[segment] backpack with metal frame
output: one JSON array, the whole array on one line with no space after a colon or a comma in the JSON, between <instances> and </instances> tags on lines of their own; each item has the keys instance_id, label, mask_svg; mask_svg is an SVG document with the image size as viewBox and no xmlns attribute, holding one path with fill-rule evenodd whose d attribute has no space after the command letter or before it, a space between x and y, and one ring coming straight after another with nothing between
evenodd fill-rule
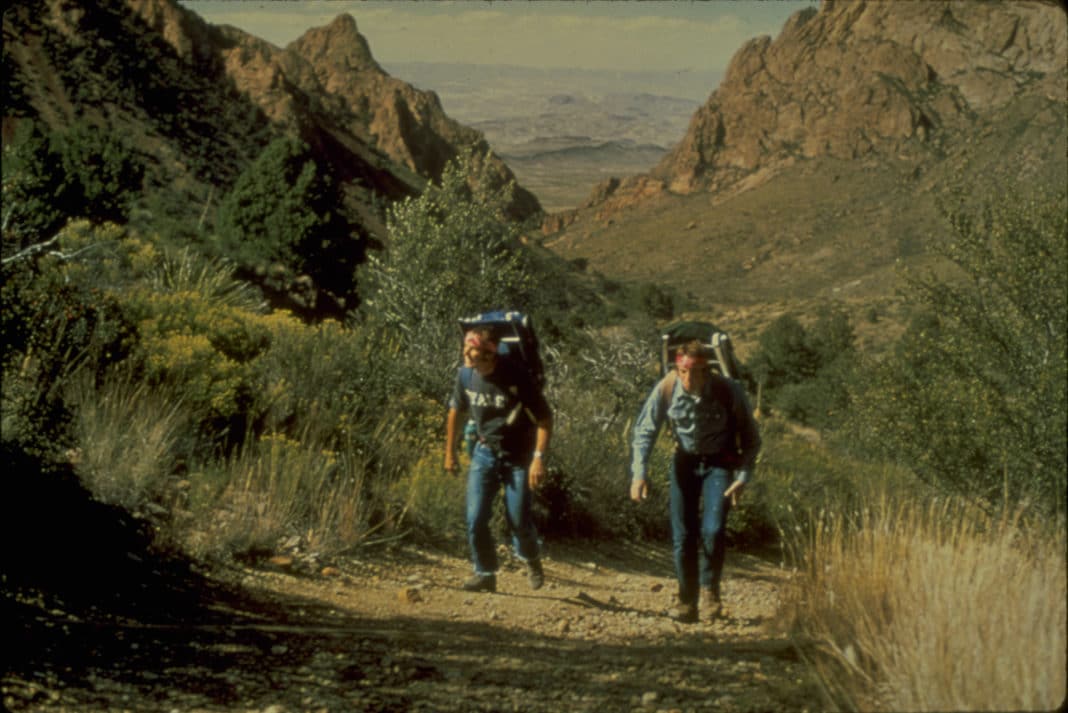
<instances>
[{"instance_id":1,"label":"backpack with metal frame","mask_svg":"<svg viewBox=\"0 0 1068 713\"><path fill-rule=\"evenodd\" d=\"M520 311L512 310L493 310L458 320L461 334L461 362L464 336L471 329L483 327L488 328L497 340L497 360L513 363L520 370L527 373L536 389L543 390L545 383L544 365L540 352L540 345L530 316ZM465 389L469 387L473 367L461 366L461 381ZM516 408L508 417L508 422L512 423L524 411L533 421L533 415L521 404L517 404ZM469 420L465 428L465 444L469 453L474 446L469 440L474 428L474 422Z\"/></svg>"},{"instance_id":2,"label":"backpack with metal frame","mask_svg":"<svg viewBox=\"0 0 1068 713\"><path fill-rule=\"evenodd\" d=\"M713 372L734 380L740 379L741 370L728 334L714 324L700 321L682 321L666 326L661 336L661 369L662 379L660 384L662 409L666 410L677 376L675 369L675 357L679 348L695 340L699 342L708 358L709 367Z\"/></svg>"}]
</instances>

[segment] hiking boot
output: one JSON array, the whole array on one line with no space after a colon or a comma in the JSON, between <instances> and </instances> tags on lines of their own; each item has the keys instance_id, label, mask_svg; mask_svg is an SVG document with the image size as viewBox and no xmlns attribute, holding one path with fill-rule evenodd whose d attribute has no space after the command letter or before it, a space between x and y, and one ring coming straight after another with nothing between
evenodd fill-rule
<instances>
[{"instance_id":1,"label":"hiking boot","mask_svg":"<svg viewBox=\"0 0 1068 713\"><path fill-rule=\"evenodd\" d=\"M476 574L465 581L462 586L464 591L473 592L496 592L496 578L494 574Z\"/></svg>"},{"instance_id":2,"label":"hiking boot","mask_svg":"<svg viewBox=\"0 0 1068 713\"><path fill-rule=\"evenodd\" d=\"M544 583L544 573L542 565L539 559L534 559L526 562L528 580L531 588L535 590L540 589Z\"/></svg>"},{"instance_id":3,"label":"hiking boot","mask_svg":"<svg viewBox=\"0 0 1068 713\"><path fill-rule=\"evenodd\" d=\"M698 622L698 609L696 603L679 603L676 607L676 621L689 624Z\"/></svg>"},{"instance_id":4,"label":"hiking boot","mask_svg":"<svg viewBox=\"0 0 1068 713\"><path fill-rule=\"evenodd\" d=\"M714 589L709 588L702 591L702 606L709 620L714 620L724 616L724 608L722 604L720 596L716 593Z\"/></svg>"}]
</instances>

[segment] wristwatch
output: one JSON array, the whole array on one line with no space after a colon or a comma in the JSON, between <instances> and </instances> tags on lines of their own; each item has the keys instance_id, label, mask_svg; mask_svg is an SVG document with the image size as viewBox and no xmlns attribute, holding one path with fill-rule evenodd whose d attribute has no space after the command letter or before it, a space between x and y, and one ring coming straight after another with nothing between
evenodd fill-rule
<instances>
[{"instance_id":1,"label":"wristwatch","mask_svg":"<svg viewBox=\"0 0 1068 713\"><path fill-rule=\"evenodd\" d=\"M544 453L542 451L536 450L533 453L533 458L537 459L542 458L544 457Z\"/></svg>"}]
</instances>

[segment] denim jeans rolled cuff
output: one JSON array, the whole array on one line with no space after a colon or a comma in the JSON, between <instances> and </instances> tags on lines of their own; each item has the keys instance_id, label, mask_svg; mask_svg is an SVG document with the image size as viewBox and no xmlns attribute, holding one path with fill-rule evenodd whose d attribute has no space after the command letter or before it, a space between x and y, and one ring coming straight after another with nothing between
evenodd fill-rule
<instances>
[{"instance_id":1,"label":"denim jeans rolled cuff","mask_svg":"<svg viewBox=\"0 0 1068 713\"><path fill-rule=\"evenodd\" d=\"M726 522L730 504L723 494L731 481L731 472L724 468L704 462L701 458L677 453L673 459L670 478L669 497L674 562L679 585L679 598L682 603L697 603L700 588L708 588L718 593L725 558Z\"/></svg>"},{"instance_id":2,"label":"denim jeans rolled cuff","mask_svg":"<svg viewBox=\"0 0 1068 713\"><path fill-rule=\"evenodd\" d=\"M540 557L539 539L533 523L531 508L532 498L527 479L527 465L505 460L484 444L478 444L474 450L468 474L466 501L466 517L467 535L474 571L479 574L492 574L498 570L498 562L494 538L489 527L497 494L504 488L505 516L512 534L513 546L518 557L526 562Z\"/></svg>"}]
</instances>

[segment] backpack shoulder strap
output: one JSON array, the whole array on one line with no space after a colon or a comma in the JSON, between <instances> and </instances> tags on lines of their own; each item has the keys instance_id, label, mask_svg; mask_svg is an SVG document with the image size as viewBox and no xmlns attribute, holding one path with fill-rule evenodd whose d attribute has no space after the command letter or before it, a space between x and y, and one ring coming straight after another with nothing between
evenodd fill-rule
<instances>
[{"instance_id":1,"label":"backpack shoulder strap","mask_svg":"<svg viewBox=\"0 0 1068 713\"><path fill-rule=\"evenodd\" d=\"M666 415L677 378L677 372L671 369L661 380L659 386L661 413Z\"/></svg>"},{"instance_id":2,"label":"backpack shoulder strap","mask_svg":"<svg viewBox=\"0 0 1068 713\"><path fill-rule=\"evenodd\" d=\"M671 403L671 399L678 376L676 370L670 370L662 379L659 384L659 393L660 409L661 413L667 422L676 446L679 447L680 443L674 424L667 414Z\"/></svg>"}]
</instances>

